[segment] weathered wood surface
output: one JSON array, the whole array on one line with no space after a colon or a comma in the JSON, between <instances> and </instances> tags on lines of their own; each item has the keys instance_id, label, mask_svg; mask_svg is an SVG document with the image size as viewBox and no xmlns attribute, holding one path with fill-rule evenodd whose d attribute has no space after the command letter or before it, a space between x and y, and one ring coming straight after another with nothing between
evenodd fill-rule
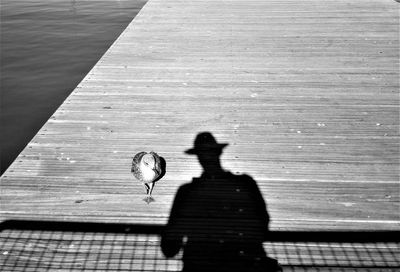
<instances>
[{"instance_id":1,"label":"weathered wood surface","mask_svg":"<svg viewBox=\"0 0 400 272\"><path fill-rule=\"evenodd\" d=\"M398 3L390 0L372 1L338 1L192 0L150 0L108 51L27 146L1 179L1 219L34 219L165 224L178 187L202 173L196 157L184 154L185 150L192 147L195 136L202 131L211 131L219 142L229 143L222 157L223 166L232 172L246 173L255 179L268 206L272 230L399 229L399 27ZM130 175L131 156L142 150L154 150L167 160L167 174L156 186L153 193L156 201L148 205L143 200L143 189Z\"/></svg>"}]
</instances>

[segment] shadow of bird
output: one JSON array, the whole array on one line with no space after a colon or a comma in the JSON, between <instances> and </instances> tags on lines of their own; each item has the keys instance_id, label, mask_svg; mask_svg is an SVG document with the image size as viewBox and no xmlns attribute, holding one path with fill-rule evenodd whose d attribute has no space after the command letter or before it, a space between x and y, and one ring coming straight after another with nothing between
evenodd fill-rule
<instances>
[{"instance_id":1,"label":"shadow of bird","mask_svg":"<svg viewBox=\"0 0 400 272\"><path fill-rule=\"evenodd\" d=\"M156 153L154 152L138 152L133 158L132 164L131 171L133 175L138 181L142 183L145 190L147 196L143 200L148 204L156 200L151 196L155 183L164 175L165 171L165 160Z\"/></svg>"}]
</instances>

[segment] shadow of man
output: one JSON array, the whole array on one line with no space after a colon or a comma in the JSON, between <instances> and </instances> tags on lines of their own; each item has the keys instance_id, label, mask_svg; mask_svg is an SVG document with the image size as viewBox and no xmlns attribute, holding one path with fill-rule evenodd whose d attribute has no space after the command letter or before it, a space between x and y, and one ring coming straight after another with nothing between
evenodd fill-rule
<instances>
[{"instance_id":1,"label":"shadow of man","mask_svg":"<svg viewBox=\"0 0 400 272\"><path fill-rule=\"evenodd\" d=\"M255 181L249 175L235 175L221 168L220 157L226 144L218 143L210 132L202 132L196 136L193 148L186 151L187 154L197 155L199 162L204 170L200 178L193 178L192 182L181 186L176 195L166 229L162 236L161 247L165 257L173 257L183 248L183 271L188 272L199 271L203 272L208 271L282 271L275 259L267 257L262 244L268 233L269 216L266 209L266 205Z\"/></svg>"}]
</instances>

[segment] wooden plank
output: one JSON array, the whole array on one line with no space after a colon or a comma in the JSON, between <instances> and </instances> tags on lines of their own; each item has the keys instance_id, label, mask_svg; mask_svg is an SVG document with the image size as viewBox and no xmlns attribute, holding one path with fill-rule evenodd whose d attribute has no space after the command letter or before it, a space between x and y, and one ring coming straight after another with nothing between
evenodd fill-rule
<instances>
[{"instance_id":1,"label":"wooden plank","mask_svg":"<svg viewBox=\"0 0 400 272\"><path fill-rule=\"evenodd\" d=\"M399 25L398 4L394 1L329 1L193 0L149 0L138 15L28 145L1 179L1 220L12 218L165 224L178 187L201 174L202 170L196 158L184 154L200 131L210 131L221 142L229 143L221 159L224 167L234 173L246 173L255 179L266 202L271 219L271 229L290 230L331 230L335 229L398 230L400 226L399 212ZM155 201L149 205L142 201L142 189L129 173L132 155L143 150L155 150L167 160L167 175L155 186Z\"/></svg>"}]
</instances>

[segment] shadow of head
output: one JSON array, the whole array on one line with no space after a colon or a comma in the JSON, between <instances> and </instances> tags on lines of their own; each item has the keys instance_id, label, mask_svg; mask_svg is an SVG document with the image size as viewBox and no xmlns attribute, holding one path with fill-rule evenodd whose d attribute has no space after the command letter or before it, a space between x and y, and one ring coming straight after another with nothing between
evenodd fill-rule
<instances>
[{"instance_id":1,"label":"shadow of head","mask_svg":"<svg viewBox=\"0 0 400 272\"><path fill-rule=\"evenodd\" d=\"M223 171L220 162L220 156L222 155L223 149L229 144L225 143L218 143L214 137L210 132L203 132L198 134L194 142L194 147L185 151L186 154L193 155L197 155L199 162L203 168L206 173L212 172L211 173Z\"/></svg>"}]
</instances>

